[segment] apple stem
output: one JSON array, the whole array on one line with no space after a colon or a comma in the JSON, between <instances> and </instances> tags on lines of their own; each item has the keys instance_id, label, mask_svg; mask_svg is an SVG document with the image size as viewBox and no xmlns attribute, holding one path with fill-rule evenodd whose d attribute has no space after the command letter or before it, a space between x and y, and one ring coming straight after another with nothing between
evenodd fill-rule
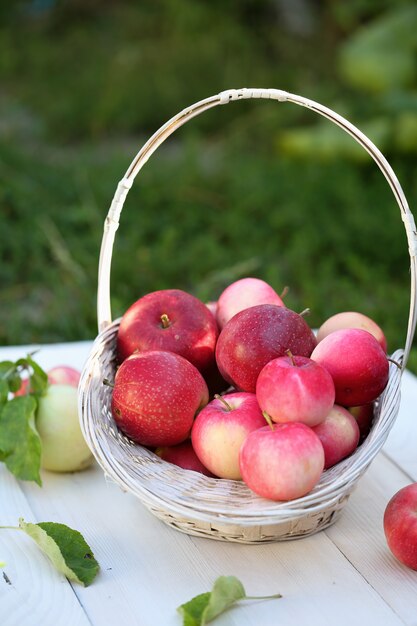
<instances>
[{"instance_id":1,"label":"apple stem","mask_svg":"<svg viewBox=\"0 0 417 626\"><path fill-rule=\"evenodd\" d=\"M232 407L231 406L221 395L215 393L214 398L220 401L225 407L228 411L232 411Z\"/></svg>"},{"instance_id":2,"label":"apple stem","mask_svg":"<svg viewBox=\"0 0 417 626\"><path fill-rule=\"evenodd\" d=\"M167 314L163 314L160 316L162 327L162 328L166 329L167 328L170 326L170 320Z\"/></svg>"},{"instance_id":3,"label":"apple stem","mask_svg":"<svg viewBox=\"0 0 417 626\"><path fill-rule=\"evenodd\" d=\"M280 593L272 595L266 596L245 596L244 600L263 600L274 599L278 599L283 597Z\"/></svg>"},{"instance_id":4,"label":"apple stem","mask_svg":"<svg viewBox=\"0 0 417 626\"><path fill-rule=\"evenodd\" d=\"M310 308L307 308L305 309L298 314L302 317L308 316L310 313Z\"/></svg>"},{"instance_id":5,"label":"apple stem","mask_svg":"<svg viewBox=\"0 0 417 626\"><path fill-rule=\"evenodd\" d=\"M284 287L280 295L280 298L283 299L285 298L288 293L290 289L289 286L284 286Z\"/></svg>"},{"instance_id":6,"label":"apple stem","mask_svg":"<svg viewBox=\"0 0 417 626\"><path fill-rule=\"evenodd\" d=\"M286 352L287 356L290 358L292 365L296 367L297 365L293 354L289 348Z\"/></svg>"},{"instance_id":7,"label":"apple stem","mask_svg":"<svg viewBox=\"0 0 417 626\"><path fill-rule=\"evenodd\" d=\"M112 388L114 388L115 384L110 381L106 378L104 379L103 380L103 384Z\"/></svg>"},{"instance_id":8,"label":"apple stem","mask_svg":"<svg viewBox=\"0 0 417 626\"><path fill-rule=\"evenodd\" d=\"M265 411L263 411L262 414L270 428L272 429L270 430L274 430L273 423L273 422L269 414Z\"/></svg>"},{"instance_id":9,"label":"apple stem","mask_svg":"<svg viewBox=\"0 0 417 626\"><path fill-rule=\"evenodd\" d=\"M393 359L389 357L387 357L387 360L392 363L396 365L400 370L402 369L402 365L400 363Z\"/></svg>"}]
</instances>

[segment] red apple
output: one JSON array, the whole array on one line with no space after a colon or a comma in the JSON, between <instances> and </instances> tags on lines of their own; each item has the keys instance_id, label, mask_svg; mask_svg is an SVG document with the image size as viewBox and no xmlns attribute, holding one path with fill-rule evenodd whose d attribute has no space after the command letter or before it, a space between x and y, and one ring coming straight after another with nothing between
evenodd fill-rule
<instances>
[{"instance_id":1,"label":"red apple","mask_svg":"<svg viewBox=\"0 0 417 626\"><path fill-rule=\"evenodd\" d=\"M186 359L172 352L156 351L150 351L133 355L123 362L116 373L112 399L112 411L115 421L123 432L140 444L147 446L168 446L180 443L188 437L195 415L208 401L208 391L207 386L200 372Z\"/></svg>"},{"instance_id":2,"label":"red apple","mask_svg":"<svg viewBox=\"0 0 417 626\"><path fill-rule=\"evenodd\" d=\"M274 359L266 364L259 374L256 385L256 394L261 410L266 412L274 422L280 423L287 422L301 422L309 426L314 426L322 422L334 405L335 397L335 390L333 380L327 370L307 357L290 355Z\"/></svg>"},{"instance_id":3,"label":"red apple","mask_svg":"<svg viewBox=\"0 0 417 626\"><path fill-rule=\"evenodd\" d=\"M347 328L355 328L364 330L370 332L378 341L385 353L387 350L387 342L384 334L381 328L370 318L361 313L349 311L350 312L342 312L334 315L325 321L319 329L317 336L318 342L334 331Z\"/></svg>"},{"instance_id":4,"label":"red apple","mask_svg":"<svg viewBox=\"0 0 417 626\"><path fill-rule=\"evenodd\" d=\"M388 546L395 557L402 563L413 570L417 570L417 483L412 483L401 489L392 497L387 506L384 515L383 522L384 530Z\"/></svg>"},{"instance_id":5,"label":"red apple","mask_svg":"<svg viewBox=\"0 0 417 626\"><path fill-rule=\"evenodd\" d=\"M206 305L192 295L180 290L162 290L147 294L134 303L123 316L119 328L117 340L118 359L122 361L133 353L139 353L149 350L160 350L173 352L181 355L202 371L210 367L214 361L214 353L218 332L216 321Z\"/></svg>"},{"instance_id":6,"label":"red apple","mask_svg":"<svg viewBox=\"0 0 417 626\"><path fill-rule=\"evenodd\" d=\"M294 423L275 424L271 427L267 426L250 433L243 444L240 453L240 467L243 480L254 492L263 497L274 500L291 500L306 495L318 482L324 467L324 452L320 440L310 427L303 424L294 422Z\"/></svg>"},{"instance_id":7,"label":"red apple","mask_svg":"<svg viewBox=\"0 0 417 626\"><path fill-rule=\"evenodd\" d=\"M261 304L271 304L279 306L285 306L280 297L271 286L261 279L247 277L236 281L231 284L223 291L218 300L217 305L217 322L221 330L229 320L237 313L247 308Z\"/></svg>"},{"instance_id":8,"label":"red apple","mask_svg":"<svg viewBox=\"0 0 417 626\"><path fill-rule=\"evenodd\" d=\"M365 405L360 406L348 407L349 412L353 415L358 424L360 432L360 439L363 440L367 437L370 431L372 424L374 416L374 407L373 402Z\"/></svg>"},{"instance_id":9,"label":"red apple","mask_svg":"<svg viewBox=\"0 0 417 626\"><path fill-rule=\"evenodd\" d=\"M191 470L201 473L207 476L213 477L213 475L201 462L197 456L193 448L190 439L175 446L167 446L156 448L155 453L162 459L168 462L176 465L184 469Z\"/></svg>"},{"instance_id":10,"label":"red apple","mask_svg":"<svg viewBox=\"0 0 417 626\"><path fill-rule=\"evenodd\" d=\"M302 316L285 307L267 304L262 304L244 310L238 313L228 322L219 335L216 348L216 359L221 375L233 386L240 390L254 393L256 388L256 380L263 367L271 360L284 355L288 349L295 355L305 356L309 357L316 344L315 336Z\"/></svg>"},{"instance_id":11,"label":"red apple","mask_svg":"<svg viewBox=\"0 0 417 626\"><path fill-rule=\"evenodd\" d=\"M254 394L239 392L219 396L209 403L198 415L193 424L191 436L193 447L199 459L212 473L221 478L241 479L239 464L239 452L242 444L250 432L265 425L265 421Z\"/></svg>"},{"instance_id":12,"label":"red apple","mask_svg":"<svg viewBox=\"0 0 417 626\"><path fill-rule=\"evenodd\" d=\"M360 434L359 427L355 419L348 410L340 406L335 405L322 422L313 428L314 431L321 441L324 450L325 458L325 469L329 468L348 456L357 448L359 441Z\"/></svg>"},{"instance_id":13,"label":"red apple","mask_svg":"<svg viewBox=\"0 0 417 626\"><path fill-rule=\"evenodd\" d=\"M388 379L388 358L376 339L369 332L359 329L350 328L335 331L323 339L312 352L311 358L327 369L333 378L336 391L336 403L345 406L363 405L371 402L377 398L386 386Z\"/></svg>"},{"instance_id":14,"label":"red apple","mask_svg":"<svg viewBox=\"0 0 417 626\"><path fill-rule=\"evenodd\" d=\"M64 384L69 385L74 387L78 387L79 382L80 378L80 372L72 367L68 366L61 365L53 368L48 371L48 382L51 384Z\"/></svg>"}]
</instances>

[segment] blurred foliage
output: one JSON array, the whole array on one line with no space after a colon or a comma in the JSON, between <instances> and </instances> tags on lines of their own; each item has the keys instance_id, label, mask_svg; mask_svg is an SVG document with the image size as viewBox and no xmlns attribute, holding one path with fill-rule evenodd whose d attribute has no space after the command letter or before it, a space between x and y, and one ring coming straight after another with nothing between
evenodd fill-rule
<instances>
[{"instance_id":1,"label":"blurred foliage","mask_svg":"<svg viewBox=\"0 0 417 626\"><path fill-rule=\"evenodd\" d=\"M0 340L1 344L86 339L96 335L96 274L104 217L117 184L138 149L154 130L185 106L229 87L270 86L300 93L333 108L362 129L386 153L413 207L417 198L414 164L417 142L416 4L410 0L327 0L213 0L209 3L186 0L29 0L0 4L0 205L3 220L0 232ZM113 315L120 315L132 301L150 290L173 287L187 289L203 299L215 299L228 282L249 274L268 280L278 291L289 284L288 306L297 310L310 306L313 327L338 310L359 310L373 317L385 330L392 349L404 344L409 298L409 268L406 239L396 203L384 179L367 154L341 130L300 107L268 102L242 102L215 109L193 120L166 142L144 168L128 197L116 239L112 270ZM410 364L417 372L417 356L414 352Z\"/></svg>"}]
</instances>

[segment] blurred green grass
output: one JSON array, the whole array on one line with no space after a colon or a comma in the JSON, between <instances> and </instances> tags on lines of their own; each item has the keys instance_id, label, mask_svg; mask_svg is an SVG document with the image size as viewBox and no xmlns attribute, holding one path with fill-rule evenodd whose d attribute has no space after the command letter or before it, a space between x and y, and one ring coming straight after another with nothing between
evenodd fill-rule
<instances>
[{"instance_id":1,"label":"blurred green grass","mask_svg":"<svg viewBox=\"0 0 417 626\"><path fill-rule=\"evenodd\" d=\"M298 92L332 106L368 132L384 148L413 208L417 197L414 141L399 142L404 135L404 113L414 125L413 92L408 84L372 96L345 82L336 60L348 34L352 36L397 5L393 3L356 3L356 9L337 2L331 7L305 2L306 13L299 29L276 13L276 2L165 2L162 8L150 2L75 2L18 3L18 10L7 13L0 35L0 72L4 87L0 102L0 206L2 211L0 282L0 344L14 344L90 339L96 335L96 274L104 219L116 186L137 150L153 131L184 106L230 86L274 86ZM261 276L279 291L288 284L287 305L296 310L311 308L310 325L317 326L338 310L358 310L374 318L384 329L391 349L404 345L410 295L407 244L397 205L382 174L366 155L349 150L340 130L324 135L312 114L291 105L263 102L242 102L218 108L191 122L161 147L140 174L127 199L115 243L112 271L112 301L114 318L143 293L162 288L184 288L204 300L215 299L229 282L245 275ZM409 366L417 372L417 354L413 351Z\"/></svg>"}]
</instances>

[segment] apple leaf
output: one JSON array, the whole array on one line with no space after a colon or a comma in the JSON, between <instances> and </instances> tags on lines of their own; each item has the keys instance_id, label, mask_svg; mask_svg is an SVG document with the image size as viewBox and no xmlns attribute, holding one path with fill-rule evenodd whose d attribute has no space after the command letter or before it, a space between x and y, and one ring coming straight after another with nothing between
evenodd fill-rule
<instances>
[{"instance_id":1,"label":"apple leaf","mask_svg":"<svg viewBox=\"0 0 417 626\"><path fill-rule=\"evenodd\" d=\"M20 396L5 403L0 412L0 459L17 478L25 480L33 480L41 485L40 471L41 449L41 441L35 426L35 413L37 405L36 400L31 396Z\"/></svg>"},{"instance_id":2,"label":"apple leaf","mask_svg":"<svg viewBox=\"0 0 417 626\"><path fill-rule=\"evenodd\" d=\"M20 517L18 526L35 541L39 547L49 558L57 570L64 574L69 580L87 586L92 583L99 570L99 565L93 554L91 549L80 532L60 523L48 522L42 522L35 524L26 522Z\"/></svg>"},{"instance_id":3,"label":"apple leaf","mask_svg":"<svg viewBox=\"0 0 417 626\"><path fill-rule=\"evenodd\" d=\"M177 610L183 615L183 626L203 626L214 619L227 610L240 600L247 599L270 599L283 597L279 594L260 597L247 596L244 588L241 582L235 576L222 576L216 579L211 592L202 593L183 605L179 606Z\"/></svg>"},{"instance_id":4,"label":"apple leaf","mask_svg":"<svg viewBox=\"0 0 417 626\"><path fill-rule=\"evenodd\" d=\"M2 379L0 379L0 408L6 403L8 399L9 387L6 381Z\"/></svg>"},{"instance_id":5,"label":"apple leaf","mask_svg":"<svg viewBox=\"0 0 417 626\"><path fill-rule=\"evenodd\" d=\"M41 485L40 473L41 447L41 441L35 426L35 415L39 398L44 395L48 387L48 376L29 354L24 358L19 358L16 362L8 361L0 362L0 462L4 462L8 468L17 478L25 480L33 480ZM25 395L16 395L11 399L9 394L16 394L21 388L23 380L27 385L25 389Z\"/></svg>"}]
</instances>

